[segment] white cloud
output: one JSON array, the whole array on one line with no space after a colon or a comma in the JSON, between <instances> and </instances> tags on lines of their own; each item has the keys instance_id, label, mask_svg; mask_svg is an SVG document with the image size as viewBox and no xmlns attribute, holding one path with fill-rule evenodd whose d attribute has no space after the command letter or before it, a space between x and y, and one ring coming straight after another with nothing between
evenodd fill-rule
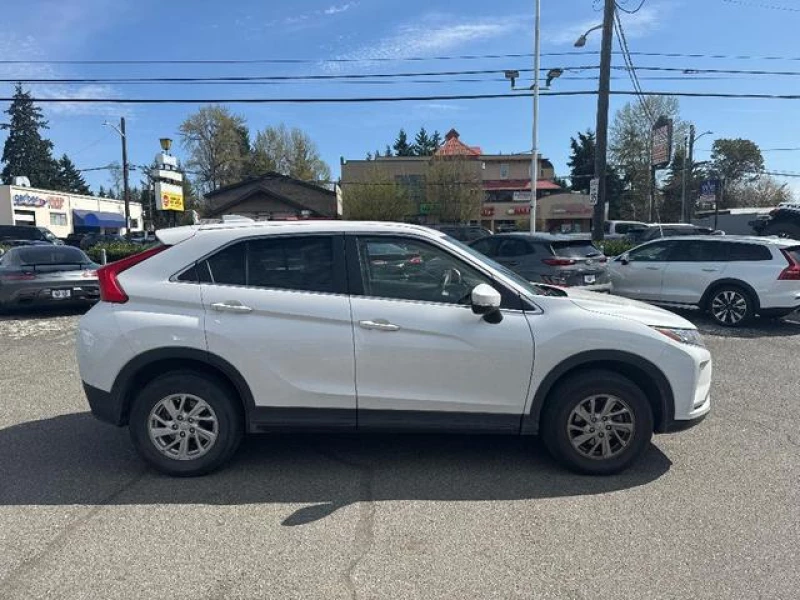
<instances>
[{"instance_id":1,"label":"white cloud","mask_svg":"<svg viewBox=\"0 0 800 600\"><path fill-rule=\"evenodd\" d=\"M356 6L358 4L355 2L349 2L339 5L333 5L324 10L323 13L326 15L333 15L345 12Z\"/></svg>"},{"instance_id":2,"label":"white cloud","mask_svg":"<svg viewBox=\"0 0 800 600\"><path fill-rule=\"evenodd\" d=\"M399 26L388 36L349 52L342 53L335 58L364 61L360 66L368 64L368 58L406 58L420 56L430 56L451 51L464 46L502 37L526 30L525 22L515 18L480 18L469 20L459 20L453 16L439 15L428 15L419 21ZM335 63L329 63L325 66L330 70L342 70L342 65Z\"/></svg>"},{"instance_id":3,"label":"white cloud","mask_svg":"<svg viewBox=\"0 0 800 600\"><path fill-rule=\"evenodd\" d=\"M657 30L664 23L665 13L670 9L668 4L653 4L644 6L640 11L633 14L620 13L622 24L627 39L634 39L644 37ZM549 30L554 33L544 33L543 37L546 42L562 45L567 44L572 45L582 35L590 29L600 24L602 18L599 14L596 18L572 24L567 26L555 27ZM588 37L587 45L599 45L601 37L600 32L596 31Z\"/></svg>"}]
</instances>

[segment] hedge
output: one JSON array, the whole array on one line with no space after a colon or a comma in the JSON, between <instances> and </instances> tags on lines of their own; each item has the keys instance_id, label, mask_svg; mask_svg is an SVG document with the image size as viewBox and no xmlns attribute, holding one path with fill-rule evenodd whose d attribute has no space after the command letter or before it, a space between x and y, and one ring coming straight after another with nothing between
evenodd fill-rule
<instances>
[{"instance_id":1,"label":"hedge","mask_svg":"<svg viewBox=\"0 0 800 600\"><path fill-rule=\"evenodd\" d=\"M90 248L87 253L92 260L97 263L101 263L101 250L106 249L106 260L108 263L116 261L141 252L152 246L126 242L114 242L112 243L104 243L98 244Z\"/></svg>"},{"instance_id":2,"label":"hedge","mask_svg":"<svg viewBox=\"0 0 800 600\"><path fill-rule=\"evenodd\" d=\"M596 244L606 256L615 257L621 255L634 247L634 244L625 240L605 240Z\"/></svg>"}]
</instances>

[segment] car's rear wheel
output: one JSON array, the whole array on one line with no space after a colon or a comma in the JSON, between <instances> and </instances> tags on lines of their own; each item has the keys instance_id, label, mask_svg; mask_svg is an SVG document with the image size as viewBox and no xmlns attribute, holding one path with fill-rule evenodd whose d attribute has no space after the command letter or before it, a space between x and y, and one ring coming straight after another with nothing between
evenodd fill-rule
<instances>
[{"instance_id":1,"label":"car's rear wheel","mask_svg":"<svg viewBox=\"0 0 800 600\"><path fill-rule=\"evenodd\" d=\"M739 286L727 285L713 289L708 299L708 313L717 324L727 327L741 327L751 321L755 313L754 301L748 292Z\"/></svg>"},{"instance_id":2,"label":"car's rear wheel","mask_svg":"<svg viewBox=\"0 0 800 600\"><path fill-rule=\"evenodd\" d=\"M134 446L145 460L160 471L175 476L193 476L206 474L220 467L233 456L243 436L243 421L237 400L223 384L214 378L191 371L176 371L161 376L147 384L136 397L130 414L129 427Z\"/></svg>"},{"instance_id":3,"label":"car's rear wheel","mask_svg":"<svg viewBox=\"0 0 800 600\"><path fill-rule=\"evenodd\" d=\"M541 435L546 447L555 458L572 470L581 473L595 475L606 475L616 473L628 467L647 447L654 429L652 411L646 396L639 387L630 380L614 372L602 370L591 370L571 377L556 387L550 395L542 417Z\"/></svg>"}]
</instances>

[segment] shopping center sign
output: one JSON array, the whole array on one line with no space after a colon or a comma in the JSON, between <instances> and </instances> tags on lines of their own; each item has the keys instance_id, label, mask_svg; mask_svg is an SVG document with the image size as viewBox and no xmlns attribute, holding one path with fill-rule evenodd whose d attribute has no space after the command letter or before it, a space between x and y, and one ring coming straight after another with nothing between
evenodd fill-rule
<instances>
[{"instance_id":1,"label":"shopping center sign","mask_svg":"<svg viewBox=\"0 0 800 600\"><path fill-rule=\"evenodd\" d=\"M34 193L27 192L25 193L15 193L13 196L13 204L17 206L32 207L36 208L45 207L55 210L62 210L66 203L67 198L57 195L41 195Z\"/></svg>"}]
</instances>

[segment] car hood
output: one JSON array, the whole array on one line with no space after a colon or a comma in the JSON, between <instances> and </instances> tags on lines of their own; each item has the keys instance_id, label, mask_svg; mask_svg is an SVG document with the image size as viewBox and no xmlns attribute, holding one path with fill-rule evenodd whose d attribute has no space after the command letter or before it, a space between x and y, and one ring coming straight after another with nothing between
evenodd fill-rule
<instances>
[{"instance_id":1,"label":"car hood","mask_svg":"<svg viewBox=\"0 0 800 600\"><path fill-rule=\"evenodd\" d=\"M669 311L641 302L617 296L567 288L563 290L575 305L587 311L609 315L636 321L649 326L655 326L688 329L697 329L691 322Z\"/></svg>"}]
</instances>

